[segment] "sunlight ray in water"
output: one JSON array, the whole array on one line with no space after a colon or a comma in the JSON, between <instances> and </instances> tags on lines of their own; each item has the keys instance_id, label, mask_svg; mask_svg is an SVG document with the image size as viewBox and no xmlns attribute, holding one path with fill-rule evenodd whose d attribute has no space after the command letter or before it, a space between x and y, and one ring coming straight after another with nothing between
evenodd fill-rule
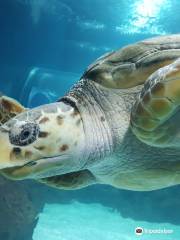
<instances>
[{"instance_id":1,"label":"sunlight ray in water","mask_svg":"<svg viewBox=\"0 0 180 240\"><path fill-rule=\"evenodd\" d=\"M116 31L130 33L128 34L140 33L145 32L143 33L159 34L163 35L168 33L164 30L164 26L160 22L161 15L170 8L171 4L170 4L169 0L150 0L152 1L146 0L138 0L131 3L129 13L129 18L125 19L126 23L121 25L122 26L116 26Z\"/></svg>"}]
</instances>

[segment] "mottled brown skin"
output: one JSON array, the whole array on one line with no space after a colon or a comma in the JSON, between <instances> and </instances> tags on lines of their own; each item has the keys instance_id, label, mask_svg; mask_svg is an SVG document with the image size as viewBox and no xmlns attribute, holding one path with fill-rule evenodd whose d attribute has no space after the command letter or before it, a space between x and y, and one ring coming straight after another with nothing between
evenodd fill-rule
<instances>
[{"instance_id":1,"label":"mottled brown skin","mask_svg":"<svg viewBox=\"0 0 180 240\"><path fill-rule=\"evenodd\" d=\"M61 116L57 116L57 121L58 125L62 125L64 120L63 121L63 117Z\"/></svg>"},{"instance_id":2,"label":"mottled brown skin","mask_svg":"<svg viewBox=\"0 0 180 240\"><path fill-rule=\"evenodd\" d=\"M51 133L47 132L40 132L39 134L39 138L45 138Z\"/></svg>"},{"instance_id":3,"label":"mottled brown skin","mask_svg":"<svg viewBox=\"0 0 180 240\"><path fill-rule=\"evenodd\" d=\"M42 151L47 147L43 146L38 146L35 148L41 151Z\"/></svg>"},{"instance_id":4,"label":"mottled brown skin","mask_svg":"<svg viewBox=\"0 0 180 240\"><path fill-rule=\"evenodd\" d=\"M45 123L49 121L49 118L47 117L43 117L39 122L40 124Z\"/></svg>"},{"instance_id":5,"label":"mottled brown skin","mask_svg":"<svg viewBox=\"0 0 180 240\"><path fill-rule=\"evenodd\" d=\"M67 150L69 148L67 144L65 144L60 147L60 151L63 152Z\"/></svg>"}]
</instances>

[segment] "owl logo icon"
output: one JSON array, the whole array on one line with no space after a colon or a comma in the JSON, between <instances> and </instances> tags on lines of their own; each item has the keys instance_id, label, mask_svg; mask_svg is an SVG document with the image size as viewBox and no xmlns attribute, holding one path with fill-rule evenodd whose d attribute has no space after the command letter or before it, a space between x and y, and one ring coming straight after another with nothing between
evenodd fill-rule
<instances>
[{"instance_id":1,"label":"owl logo icon","mask_svg":"<svg viewBox=\"0 0 180 240\"><path fill-rule=\"evenodd\" d=\"M142 235L143 233L143 228L139 227L136 227L135 230L135 234L138 235Z\"/></svg>"}]
</instances>

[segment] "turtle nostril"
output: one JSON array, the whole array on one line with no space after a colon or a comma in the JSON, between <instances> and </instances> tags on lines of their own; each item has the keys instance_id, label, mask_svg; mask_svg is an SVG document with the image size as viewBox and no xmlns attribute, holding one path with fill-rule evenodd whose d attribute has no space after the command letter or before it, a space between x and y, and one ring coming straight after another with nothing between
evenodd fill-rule
<instances>
[{"instance_id":1,"label":"turtle nostril","mask_svg":"<svg viewBox=\"0 0 180 240\"><path fill-rule=\"evenodd\" d=\"M13 151L15 154L20 154L21 153L21 149L17 147L15 147L14 146Z\"/></svg>"},{"instance_id":2,"label":"turtle nostril","mask_svg":"<svg viewBox=\"0 0 180 240\"><path fill-rule=\"evenodd\" d=\"M16 159L21 160L22 154L21 153L21 149L18 147L14 147L11 152L10 155L10 159L13 160L18 160Z\"/></svg>"}]
</instances>

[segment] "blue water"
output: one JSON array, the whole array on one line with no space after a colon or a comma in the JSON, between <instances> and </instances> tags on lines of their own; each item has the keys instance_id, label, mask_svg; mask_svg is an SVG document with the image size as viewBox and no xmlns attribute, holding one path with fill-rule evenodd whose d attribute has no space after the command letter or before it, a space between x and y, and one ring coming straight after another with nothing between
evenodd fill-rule
<instances>
[{"instance_id":1,"label":"blue water","mask_svg":"<svg viewBox=\"0 0 180 240\"><path fill-rule=\"evenodd\" d=\"M179 188L175 187L159 191L149 192L133 192L115 189L108 186L93 186L85 189L71 192L59 191L50 192L43 210L39 217L39 220L34 232L33 239L36 240L40 240L48 237L49 240L69 240L73 239L78 240L127 240L136 239L147 240L151 239L158 240L164 239L171 240L178 240L180 235L179 218L179 195ZM156 234L148 233L138 236L135 235L135 228L140 227L146 230L152 231L159 230L163 230L170 231L170 233L161 233Z\"/></svg>"},{"instance_id":2,"label":"blue water","mask_svg":"<svg viewBox=\"0 0 180 240\"><path fill-rule=\"evenodd\" d=\"M180 233L180 227L172 224L164 223L157 223L155 222L151 223L144 221L136 221L130 218L123 218L119 212L112 208L106 207L101 204L97 204L91 203L88 204L80 203L76 201L72 201L71 203L67 204L46 204L42 213L40 216L40 219L36 228L34 232L33 239L38 240L46 239L48 235L48 240L117 240L125 240L140 239L147 240L151 239L154 240L175 239L179 239ZM145 233L146 229L152 230L140 236L135 236L135 229L138 227L143 228ZM157 233L153 233L153 231L160 230L164 230L165 228L166 232Z\"/></svg>"},{"instance_id":3,"label":"blue water","mask_svg":"<svg viewBox=\"0 0 180 240\"><path fill-rule=\"evenodd\" d=\"M0 23L1 27L0 46L0 91L7 95L15 98L28 107L33 107L54 101L65 94L73 83L77 81L88 65L98 57L107 52L137 41L143 39L155 36L176 33L180 33L180 0L174 0L12 0L0 0ZM47 188L44 198L44 206L33 235L33 240L126 240L137 239L146 240L155 239L176 240L180 239L180 200L180 187L176 187L147 193L140 193L114 189L108 186L95 186L73 192L58 191ZM136 226L151 230L161 229L171 230L170 234L144 234L140 236L135 235Z\"/></svg>"}]
</instances>

